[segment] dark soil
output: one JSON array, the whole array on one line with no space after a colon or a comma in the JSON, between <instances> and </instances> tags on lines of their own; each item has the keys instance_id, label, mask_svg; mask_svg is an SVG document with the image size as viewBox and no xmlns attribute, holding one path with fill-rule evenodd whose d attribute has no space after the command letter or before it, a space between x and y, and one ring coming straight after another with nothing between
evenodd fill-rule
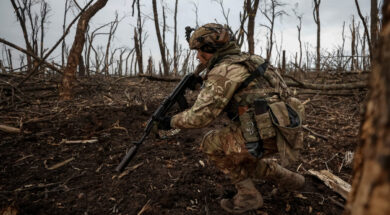
<instances>
[{"instance_id":1,"label":"dark soil","mask_svg":"<svg viewBox=\"0 0 390 215\"><path fill-rule=\"evenodd\" d=\"M0 103L0 123L23 129L21 134L11 134L0 131L0 208L14 207L20 214L167 214L175 215L184 214L227 214L218 206L221 198L234 195L234 187L226 176L217 170L200 151L199 147L203 134L212 128L223 126L223 122L219 121L208 128L183 131L175 135L162 139L156 139L150 134L123 175L113 171L133 142L142 136L144 125L162 100L173 89L176 83L152 81L137 78L116 80L112 79L95 78L88 80L82 80L76 92L78 96L71 102L58 102L56 88L50 88L57 80L30 83L31 87L42 86L42 89L25 91L18 96L17 91L12 92L4 87ZM333 96L308 94L298 96L303 101L307 101L307 119L305 124L313 131L326 137L327 140L305 130L305 148L302 161L287 167L306 175L307 185L303 191L276 195L270 195L275 185L265 181L258 181L257 186L264 197L264 208L246 214L342 214L344 200L319 180L307 174L306 170L313 169L318 170L327 169L348 182L351 180L351 164L346 163L345 154L349 151L353 151L357 145L362 103L366 92L357 91L348 96ZM66 143L66 140L89 140L98 139L93 143ZM333 82L340 77L328 74L327 78ZM68 163L56 168L55 165L70 159ZM193 98L197 93L190 93L189 97ZM4 81L10 77L1 77ZM350 74L340 78L348 78Z\"/></svg>"}]
</instances>

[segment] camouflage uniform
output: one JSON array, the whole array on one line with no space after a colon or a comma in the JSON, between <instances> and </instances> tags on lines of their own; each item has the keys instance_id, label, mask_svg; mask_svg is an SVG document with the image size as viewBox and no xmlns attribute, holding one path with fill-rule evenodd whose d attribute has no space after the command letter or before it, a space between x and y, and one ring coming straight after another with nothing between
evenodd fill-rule
<instances>
[{"instance_id":1,"label":"camouflage uniform","mask_svg":"<svg viewBox=\"0 0 390 215\"><path fill-rule=\"evenodd\" d=\"M236 90L245 79L250 75L247 68L243 65L239 64L232 64L230 57L220 60L206 75L204 85L192 107L172 117L171 126L175 128L200 128L208 125L221 114L231 100L232 100ZM210 131L205 135L201 144L201 149L220 170L229 175L234 183L249 177L259 178L265 175L268 168L267 164L262 160L256 158L249 153L245 146L245 140L239 126L239 122L231 121L231 123L223 129ZM276 152L276 146L274 141L269 141L264 143L264 148L269 152ZM252 88L257 83L252 83L246 88Z\"/></svg>"},{"instance_id":2,"label":"camouflage uniform","mask_svg":"<svg viewBox=\"0 0 390 215\"><path fill-rule=\"evenodd\" d=\"M197 99L192 107L168 119L168 128L199 128L207 126L223 112L227 112L231 122L222 129L210 131L205 135L201 144L201 149L220 170L229 175L237 190L237 194L232 199L222 199L220 204L223 209L231 213L241 213L259 208L264 204L261 194L256 188L251 178L262 178L276 182L283 188L290 190L300 189L304 184L304 177L282 167L275 162L264 159L267 155L280 151L282 163L286 163L286 158L295 159L297 155L295 149L302 147L302 134L299 130L302 122L304 110L303 105L296 99L290 97L287 86L280 75L275 70L268 70L264 72L264 60L258 56L242 53L237 45L233 42L227 26L210 23L195 29L186 27L186 36L191 49L198 49L198 57L201 62L207 62L207 72L204 78L204 85ZM259 142L263 144L264 154L260 156ZM191 30L196 30L191 37Z\"/></svg>"}]
</instances>

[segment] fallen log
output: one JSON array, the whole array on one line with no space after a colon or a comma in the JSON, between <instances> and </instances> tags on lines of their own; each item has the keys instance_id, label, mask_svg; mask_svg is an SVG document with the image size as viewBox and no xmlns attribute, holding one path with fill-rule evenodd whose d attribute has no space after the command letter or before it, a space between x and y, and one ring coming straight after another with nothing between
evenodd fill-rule
<instances>
[{"instance_id":1,"label":"fallen log","mask_svg":"<svg viewBox=\"0 0 390 215\"><path fill-rule=\"evenodd\" d=\"M353 95L358 91L348 90L320 90L304 89L301 89L297 90L296 94L300 95L305 94L316 94L321 95L338 96L349 96Z\"/></svg>"},{"instance_id":2,"label":"fallen log","mask_svg":"<svg viewBox=\"0 0 390 215\"><path fill-rule=\"evenodd\" d=\"M308 172L313 175L320 179L320 180L324 182L324 184L330 188L334 191L341 195L344 199L347 199L348 195L348 194L351 190L351 185L343 180L337 176L333 174L327 170L322 170L318 171L310 169Z\"/></svg>"},{"instance_id":3,"label":"fallen log","mask_svg":"<svg viewBox=\"0 0 390 215\"><path fill-rule=\"evenodd\" d=\"M293 77L288 75L283 76L291 80L286 80L286 84L290 87L296 87L308 89L319 90L340 90L359 89L364 89L368 87L368 85L366 81L354 82L350 83L336 84L316 84L300 81Z\"/></svg>"},{"instance_id":4,"label":"fallen log","mask_svg":"<svg viewBox=\"0 0 390 215\"><path fill-rule=\"evenodd\" d=\"M179 76L178 78L174 77L161 77L149 75L141 74L137 75L140 77L144 77L148 79L148 80L157 81L173 82L176 82L181 80L181 79Z\"/></svg>"}]
</instances>

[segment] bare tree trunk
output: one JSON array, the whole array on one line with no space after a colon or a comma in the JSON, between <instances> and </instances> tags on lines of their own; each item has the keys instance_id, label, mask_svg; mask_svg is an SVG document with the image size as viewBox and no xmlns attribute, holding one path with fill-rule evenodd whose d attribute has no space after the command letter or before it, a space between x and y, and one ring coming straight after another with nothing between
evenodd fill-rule
<instances>
[{"instance_id":1,"label":"bare tree trunk","mask_svg":"<svg viewBox=\"0 0 390 215\"><path fill-rule=\"evenodd\" d=\"M41 31L41 35L40 40L41 38L40 45L40 57L43 58L44 50L44 34L45 28L44 28L46 21L47 14L49 9L48 8L48 3L44 1L42 1L41 6L41 20L40 25Z\"/></svg>"},{"instance_id":2,"label":"bare tree trunk","mask_svg":"<svg viewBox=\"0 0 390 215\"><path fill-rule=\"evenodd\" d=\"M195 1L192 1L192 3L194 7L193 11L194 11L195 14L196 28L200 27L199 26L199 21L198 14L199 16L198 11L198 3L197 5Z\"/></svg>"},{"instance_id":3,"label":"bare tree trunk","mask_svg":"<svg viewBox=\"0 0 390 215\"><path fill-rule=\"evenodd\" d=\"M286 52L287 51L283 50L282 55L282 73L285 74L286 72L286 55L285 57Z\"/></svg>"},{"instance_id":4,"label":"bare tree trunk","mask_svg":"<svg viewBox=\"0 0 390 215\"><path fill-rule=\"evenodd\" d=\"M65 33L66 29L66 23L67 13L70 7L69 8L69 4L68 1L70 0L65 0L64 19L63 17L63 33ZM65 57L66 41L64 40L62 41L61 50L62 50L61 53L61 57L62 67L64 67L65 63Z\"/></svg>"},{"instance_id":5,"label":"bare tree trunk","mask_svg":"<svg viewBox=\"0 0 390 215\"><path fill-rule=\"evenodd\" d=\"M151 76L153 73L153 63L152 56L150 56L148 60L148 63L146 73Z\"/></svg>"},{"instance_id":6,"label":"bare tree trunk","mask_svg":"<svg viewBox=\"0 0 390 215\"><path fill-rule=\"evenodd\" d=\"M299 48L300 52L299 57L299 61L298 65L300 69L301 68L302 62L302 54L303 56L302 47L301 35L302 23L302 16L298 16L299 21L299 25L297 25L298 34Z\"/></svg>"},{"instance_id":7,"label":"bare tree trunk","mask_svg":"<svg viewBox=\"0 0 390 215\"><path fill-rule=\"evenodd\" d=\"M177 16L178 0L175 0L175 4L174 19L174 49L173 70L174 76L177 76L178 70L178 61L177 38Z\"/></svg>"},{"instance_id":8,"label":"bare tree trunk","mask_svg":"<svg viewBox=\"0 0 390 215\"><path fill-rule=\"evenodd\" d=\"M274 43L273 39L274 33L275 19L280 16L281 16L287 13L283 10L278 10L279 6L280 7L285 5L277 0L271 0L271 4L269 8L267 8L267 4L265 4L264 9L260 11L265 17L269 23L270 26L264 25L263 24L260 26L266 27L269 31L269 36L267 44L266 53L266 58L268 62L271 59L272 51Z\"/></svg>"},{"instance_id":9,"label":"bare tree trunk","mask_svg":"<svg viewBox=\"0 0 390 215\"><path fill-rule=\"evenodd\" d=\"M238 30L236 31L234 35L237 36L236 40L239 47L242 47L244 41L244 37L246 32L244 28L245 23L248 17L247 11L246 8L246 1L244 1L243 12L239 14L240 20L240 26ZM222 3L221 6L222 8Z\"/></svg>"},{"instance_id":10,"label":"bare tree trunk","mask_svg":"<svg viewBox=\"0 0 390 215\"><path fill-rule=\"evenodd\" d=\"M350 27L351 35L351 71L354 71L355 69L356 60L355 57L356 53L355 48L356 34L356 30L355 26L354 15L352 18L352 22Z\"/></svg>"},{"instance_id":11,"label":"bare tree trunk","mask_svg":"<svg viewBox=\"0 0 390 215\"><path fill-rule=\"evenodd\" d=\"M371 0L371 9L370 13L371 21L371 46L373 50L375 50L377 46L378 40L378 24L379 20L378 15L378 4L377 0Z\"/></svg>"},{"instance_id":12,"label":"bare tree trunk","mask_svg":"<svg viewBox=\"0 0 390 215\"><path fill-rule=\"evenodd\" d=\"M4 73L5 75L6 71L6 70L3 64L3 62L4 61L0 60L0 68L3 74Z\"/></svg>"},{"instance_id":13,"label":"bare tree trunk","mask_svg":"<svg viewBox=\"0 0 390 215\"><path fill-rule=\"evenodd\" d=\"M134 68L134 72L133 73L132 71L134 67L135 68L136 66L133 67L134 57L135 59L135 53L137 52L133 52L131 58L130 68L129 72L129 76L133 76L131 75L134 73L134 77L136 74L135 73L135 69ZM135 63L136 65L136 62Z\"/></svg>"},{"instance_id":14,"label":"bare tree trunk","mask_svg":"<svg viewBox=\"0 0 390 215\"><path fill-rule=\"evenodd\" d=\"M86 72L85 71L85 67L83 57L80 53L79 58L79 75L80 77L84 77Z\"/></svg>"},{"instance_id":15,"label":"bare tree trunk","mask_svg":"<svg viewBox=\"0 0 390 215\"><path fill-rule=\"evenodd\" d=\"M119 76L122 76L123 74L123 54L125 53L126 49L122 48L120 51L120 56L118 64L118 72Z\"/></svg>"},{"instance_id":16,"label":"bare tree trunk","mask_svg":"<svg viewBox=\"0 0 390 215\"><path fill-rule=\"evenodd\" d=\"M365 32L366 37L367 37L369 48L370 56L371 61L373 56L372 53L371 41L367 25L365 19L362 14L360 8L358 1L359 0L355 0L355 3L357 8L358 14L363 24Z\"/></svg>"},{"instance_id":17,"label":"bare tree trunk","mask_svg":"<svg viewBox=\"0 0 390 215\"><path fill-rule=\"evenodd\" d=\"M67 64L66 68L65 68L63 77L62 81L62 85L60 89L60 100L70 100L72 97L72 90L74 85L76 69L79 62L80 55L81 55L85 40L85 32L87 28L89 21L99 10L105 6L108 0L98 0L83 13L80 17L77 27L74 41L68 57Z\"/></svg>"},{"instance_id":18,"label":"bare tree trunk","mask_svg":"<svg viewBox=\"0 0 390 215\"><path fill-rule=\"evenodd\" d=\"M143 50L142 46L143 44L142 25L142 21L140 5L140 1L138 0L134 0L133 3L133 7L136 1L137 5L137 28L134 28L134 39L136 54L136 63L134 66L134 74L135 76L137 72L136 65L138 62L139 74L143 74Z\"/></svg>"},{"instance_id":19,"label":"bare tree trunk","mask_svg":"<svg viewBox=\"0 0 390 215\"><path fill-rule=\"evenodd\" d=\"M373 65L373 70L371 74L370 85L371 89L366 107L365 119L361 127L361 144L354 158L354 172L352 184L352 191L350 192L344 215L385 215L390 214L389 200L390 198L390 156L390 95L390 32L390 5L389 1L384 1L383 12L383 31L381 32L379 45L374 57L375 62Z\"/></svg>"},{"instance_id":20,"label":"bare tree trunk","mask_svg":"<svg viewBox=\"0 0 390 215\"><path fill-rule=\"evenodd\" d=\"M109 52L111 44L111 42L117 28L119 22L118 19L118 14L116 11L115 16L115 20L110 23L110 28L107 42L105 56L104 64L104 68L103 70L106 76L110 75L109 74L108 70L109 64Z\"/></svg>"},{"instance_id":21,"label":"bare tree trunk","mask_svg":"<svg viewBox=\"0 0 390 215\"><path fill-rule=\"evenodd\" d=\"M320 17L319 13L319 9L321 1L322 0L314 0L314 4L313 17L315 22L317 26L317 45L316 50L317 54L316 63L316 70L319 71L320 71L320 65L321 59L320 50L321 32Z\"/></svg>"},{"instance_id":22,"label":"bare tree trunk","mask_svg":"<svg viewBox=\"0 0 390 215\"><path fill-rule=\"evenodd\" d=\"M259 1L260 0L254 0L253 5L252 7L252 1L250 0L246 0L246 8L248 15L249 13L247 30L248 34L247 37L248 45L248 49L250 54L254 54L254 45L255 47L254 38L255 18L257 12Z\"/></svg>"},{"instance_id":23,"label":"bare tree trunk","mask_svg":"<svg viewBox=\"0 0 390 215\"><path fill-rule=\"evenodd\" d=\"M140 47L140 43L138 39L138 35L136 30L134 27L134 39L137 61L139 70L139 74L143 74L143 65L141 51Z\"/></svg>"},{"instance_id":24,"label":"bare tree trunk","mask_svg":"<svg viewBox=\"0 0 390 215\"><path fill-rule=\"evenodd\" d=\"M123 75L128 76L128 61L130 56L134 50L133 48L128 54L125 59L125 74Z\"/></svg>"},{"instance_id":25,"label":"bare tree trunk","mask_svg":"<svg viewBox=\"0 0 390 215\"><path fill-rule=\"evenodd\" d=\"M12 50L8 49L8 59L9 71L12 71L13 70L13 66L12 57L11 51Z\"/></svg>"},{"instance_id":26,"label":"bare tree trunk","mask_svg":"<svg viewBox=\"0 0 390 215\"><path fill-rule=\"evenodd\" d=\"M33 49L28 38L28 34L26 26L26 18L24 13L25 7L24 10L18 1L18 6L15 2L15 0L11 0L12 5L16 14L20 25L22 30L24 39L26 46L26 50L29 52L33 52ZM28 70L31 70L32 66L32 61L31 56L27 55L26 54ZM23 11L18 11L21 10Z\"/></svg>"},{"instance_id":27,"label":"bare tree trunk","mask_svg":"<svg viewBox=\"0 0 390 215\"><path fill-rule=\"evenodd\" d=\"M339 69L344 70L345 70L344 65L343 67L344 61L343 63L344 59L344 55L345 41L345 21L343 22L342 35L342 43L340 53L340 58Z\"/></svg>"},{"instance_id":28,"label":"bare tree trunk","mask_svg":"<svg viewBox=\"0 0 390 215\"><path fill-rule=\"evenodd\" d=\"M163 66L164 71L164 75L168 75L169 73L169 67L166 56L165 51L165 45L163 42L161 35L159 24L157 9L157 5L156 0L152 0L153 6L154 21L155 25L156 33L159 45L161 55L161 59Z\"/></svg>"}]
</instances>

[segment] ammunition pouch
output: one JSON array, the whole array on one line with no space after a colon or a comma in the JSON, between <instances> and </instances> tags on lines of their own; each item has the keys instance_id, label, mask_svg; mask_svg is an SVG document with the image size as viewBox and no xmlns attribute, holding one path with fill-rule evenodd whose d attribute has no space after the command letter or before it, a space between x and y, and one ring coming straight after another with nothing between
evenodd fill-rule
<instances>
[{"instance_id":1,"label":"ammunition pouch","mask_svg":"<svg viewBox=\"0 0 390 215\"><path fill-rule=\"evenodd\" d=\"M246 140L246 146L249 152L256 157L259 158L263 155L263 142L272 139L276 139L278 151L284 152L284 155L288 155L288 158L295 160L297 156L295 149L300 149L303 145L303 135L301 130L302 120L301 114L290 105L282 101L269 104L263 99L259 99L254 101L253 105L249 107L239 107L239 118L244 139Z\"/></svg>"}]
</instances>

